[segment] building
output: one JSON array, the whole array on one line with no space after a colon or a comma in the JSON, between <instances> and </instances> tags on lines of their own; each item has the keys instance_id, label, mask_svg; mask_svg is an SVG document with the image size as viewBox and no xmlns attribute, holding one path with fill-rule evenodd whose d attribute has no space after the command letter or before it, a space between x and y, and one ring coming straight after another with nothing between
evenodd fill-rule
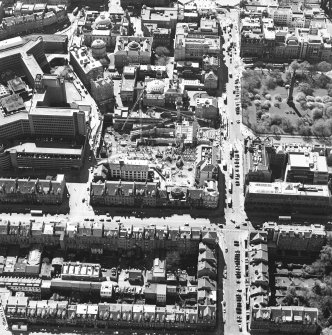
<instances>
[{"instance_id":1,"label":"building","mask_svg":"<svg viewBox=\"0 0 332 335\"><path fill-rule=\"evenodd\" d=\"M19 36L25 33L31 33L36 31L40 31L51 26L63 23L67 21L68 19L66 8L63 6L55 6L50 10L46 12L44 7L39 5L31 6L27 5L26 8L31 13L21 11L22 2L19 2L15 8L14 12L14 16L8 16L3 19L0 26L0 40L4 40L15 36Z\"/></svg>"},{"instance_id":2,"label":"building","mask_svg":"<svg viewBox=\"0 0 332 335\"><path fill-rule=\"evenodd\" d=\"M137 75L137 71L136 67L132 66L125 66L123 70L121 86L120 94L122 102L126 103L130 103L134 101L135 88Z\"/></svg>"},{"instance_id":3,"label":"building","mask_svg":"<svg viewBox=\"0 0 332 335\"><path fill-rule=\"evenodd\" d=\"M145 93L143 96L143 104L146 106L165 106L165 93L168 85L166 79L161 79L147 78L145 82Z\"/></svg>"},{"instance_id":4,"label":"building","mask_svg":"<svg viewBox=\"0 0 332 335\"><path fill-rule=\"evenodd\" d=\"M153 38L149 37L120 36L116 37L116 43L114 53L114 62L115 67L121 68L127 65L136 64L151 64L152 46Z\"/></svg>"},{"instance_id":5,"label":"building","mask_svg":"<svg viewBox=\"0 0 332 335\"><path fill-rule=\"evenodd\" d=\"M289 333L291 332L304 334L315 334L318 328L318 309L299 306L277 306L279 307L251 308L250 329L252 333L267 331L277 331L280 333Z\"/></svg>"},{"instance_id":6,"label":"building","mask_svg":"<svg viewBox=\"0 0 332 335\"><path fill-rule=\"evenodd\" d=\"M171 44L171 29L164 28L160 28L159 29L158 24L153 23L149 24L145 24L143 30L144 28L144 35L153 38L153 42L152 47L155 48L159 46L164 46L169 48Z\"/></svg>"},{"instance_id":7,"label":"building","mask_svg":"<svg viewBox=\"0 0 332 335\"><path fill-rule=\"evenodd\" d=\"M92 59L89 55L86 47L82 47L80 48L76 47L72 47L70 51L70 61L76 73L84 85L90 90L91 84L91 80L95 80L103 76L103 67L100 61Z\"/></svg>"},{"instance_id":8,"label":"building","mask_svg":"<svg viewBox=\"0 0 332 335\"><path fill-rule=\"evenodd\" d=\"M268 223L264 223L263 228L268 234L268 239L273 242L274 242L278 250L285 251L290 250L310 252L319 252L326 243L326 234L324 226L317 224L313 224L308 226L298 225L290 225L280 224L280 225L270 222L266 222Z\"/></svg>"},{"instance_id":9,"label":"building","mask_svg":"<svg viewBox=\"0 0 332 335\"><path fill-rule=\"evenodd\" d=\"M248 146L249 150L249 159L248 170L245 177L246 179L246 183L253 182L272 182L272 172L270 168L270 156L267 151L269 150L274 153L275 149L271 147L267 148L264 142L259 138L257 138L249 142ZM282 171L284 167L282 162L280 168Z\"/></svg>"},{"instance_id":10,"label":"building","mask_svg":"<svg viewBox=\"0 0 332 335\"><path fill-rule=\"evenodd\" d=\"M126 182L121 180L119 181L107 181L103 183L92 183L91 188L90 201L92 205L107 206L133 206L156 207L157 205L158 188L156 183L148 182L144 183L140 182Z\"/></svg>"},{"instance_id":11,"label":"building","mask_svg":"<svg viewBox=\"0 0 332 335\"><path fill-rule=\"evenodd\" d=\"M211 70L207 73L205 73L204 78L204 87L207 91L212 90L216 90L218 87L218 76L213 72L215 71Z\"/></svg>"},{"instance_id":12,"label":"building","mask_svg":"<svg viewBox=\"0 0 332 335\"><path fill-rule=\"evenodd\" d=\"M130 181L147 181L150 179L149 172L150 171L148 161L142 160L121 160L119 161L110 161L108 166L109 176L111 179L115 179L125 181L129 180Z\"/></svg>"},{"instance_id":13,"label":"building","mask_svg":"<svg viewBox=\"0 0 332 335\"><path fill-rule=\"evenodd\" d=\"M106 111L110 106L114 100L113 80L109 77L105 77L107 78L99 78L96 80L91 81L91 94L94 99L102 111Z\"/></svg>"},{"instance_id":14,"label":"building","mask_svg":"<svg viewBox=\"0 0 332 335\"><path fill-rule=\"evenodd\" d=\"M217 119L219 115L218 100L214 97L207 97L205 98L196 98L195 101L195 116L198 118L209 120L217 120Z\"/></svg>"},{"instance_id":15,"label":"building","mask_svg":"<svg viewBox=\"0 0 332 335\"><path fill-rule=\"evenodd\" d=\"M117 6L112 6L108 12L85 11L84 21L82 25L82 30L84 37L84 41L86 46L90 47L95 40L102 40L105 44L108 51L114 49L116 42L116 38L119 36L125 36L129 34L130 18L124 12L122 8Z\"/></svg>"},{"instance_id":16,"label":"building","mask_svg":"<svg viewBox=\"0 0 332 335\"><path fill-rule=\"evenodd\" d=\"M54 180L26 179L17 179L0 178L0 203L5 204L15 203L36 204L61 204L64 199L66 191L66 183L64 175L58 175Z\"/></svg>"},{"instance_id":17,"label":"building","mask_svg":"<svg viewBox=\"0 0 332 335\"><path fill-rule=\"evenodd\" d=\"M176 27L176 35L174 41L174 61L183 60L202 60L203 56L209 55L210 56L218 56L221 50L220 39L218 35L211 35L209 31L206 32L197 27L197 25L193 24L182 23L178 23Z\"/></svg>"},{"instance_id":18,"label":"building","mask_svg":"<svg viewBox=\"0 0 332 335\"><path fill-rule=\"evenodd\" d=\"M48 67L48 63L44 51L42 37L34 41L25 41L20 37L16 37L0 42L0 72L2 73L9 70L13 71L18 76L26 76L31 87L34 87L34 81L37 75L43 74L42 68Z\"/></svg>"},{"instance_id":19,"label":"building","mask_svg":"<svg viewBox=\"0 0 332 335\"><path fill-rule=\"evenodd\" d=\"M305 184L314 184L327 185L329 177L328 172L327 161L325 156L321 156L318 152L301 152L297 153L288 153L288 161L285 174L285 181L290 182L297 182Z\"/></svg>"},{"instance_id":20,"label":"building","mask_svg":"<svg viewBox=\"0 0 332 335\"><path fill-rule=\"evenodd\" d=\"M68 35L62 34L30 34L32 35L22 36L23 40L30 41L30 40L34 41L40 39L38 38L42 38L44 48L44 52L47 54L51 53L55 53L59 54L68 52Z\"/></svg>"},{"instance_id":21,"label":"building","mask_svg":"<svg viewBox=\"0 0 332 335\"><path fill-rule=\"evenodd\" d=\"M278 182L268 183L262 183L250 182L245 194L245 207L247 211L279 212L282 215L291 214L289 213L300 214L308 213L313 214L327 215L331 210L331 195L327 185L304 185L297 183Z\"/></svg>"},{"instance_id":22,"label":"building","mask_svg":"<svg viewBox=\"0 0 332 335\"><path fill-rule=\"evenodd\" d=\"M177 23L178 17L178 10L175 6L174 8L170 7L152 7L154 8L143 6L142 8L141 15L142 21L144 25L155 24L156 24L158 28L176 29L175 28Z\"/></svg>"},{"instance_id":23,"label":"building","mask_svg":"<svg viewBox=\"0 0 332 335\"><path fill-rule=\"evenodd\" d=\"M70 146L63 145L59 148L39 146L34 143L27 142L12 147L8 149L10 160L10 166L16 169L46 169L53 170L58 169L62 170L75 169L79 169L83 165L84 147L80 145L77 149Z\"/></svg>"},{"instance_id":24,"label":"building","mask_svg":"<svg viewBox=\"0 0 332 335\"><path fill-rule=\"evenodd\" d=\"M280 7L274 11L272 15L273 20L275 25L282 26L290 26L292 22L293 15L292 10L290 7Z\"/></svg>"}]
</instances>

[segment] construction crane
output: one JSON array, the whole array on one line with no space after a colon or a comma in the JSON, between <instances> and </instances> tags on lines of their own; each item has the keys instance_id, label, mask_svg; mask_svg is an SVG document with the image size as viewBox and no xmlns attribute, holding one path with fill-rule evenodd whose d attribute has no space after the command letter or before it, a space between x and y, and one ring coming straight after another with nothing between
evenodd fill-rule
<instances>
[{"instance_id":1,"label":"construction crane","mask_svg":"<svg viewBox=\"0 0 332 335\"><path fill-rule=\"evenodd\" d=\"M184 113L168 109L160 107L160 106L156 107L150 107L150 109L155 110L153 109L157 108L161 110L167 111L173 114L178 114L178 113L182 116L186 118L189 118L201 121L207 122L211 122L212 120L201 118L196 117L193 115L188 115Z\"/></svg>"},{"instance_id":2,"label":"construction crane","mask_svg":"<svg viewBox=\"0 0 332 335\"><path fill-rule=\"evenodd\" d=\"M141 100L144 93L144 88L138 96L132 108L128 111L128 115L121 129L121 131L123 131L126 125L126 124L128 121L131 114L136 107L139 101ZM141 116L141 111L140 113L140 118Z\"/></svg>"}]
</instances>

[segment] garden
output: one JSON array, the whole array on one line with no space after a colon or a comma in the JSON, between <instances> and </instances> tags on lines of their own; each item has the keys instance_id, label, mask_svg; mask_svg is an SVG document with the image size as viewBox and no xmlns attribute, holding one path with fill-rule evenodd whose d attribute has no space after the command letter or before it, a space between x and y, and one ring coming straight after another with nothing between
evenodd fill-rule
<instances>
[{"instance_id":1,"label":"garden","mask_svg":"<svg viewBox=\"0 0 332 335\"><path fill-rule=\"evenodd\" d=\"M305 61L301 63L293 61L285 71L281 71L272 67L263 69L248 69L243 72L242 83L242 95L243 123L259 134L273 134L278 137L283 134L300 135L307 139L314 135L317 138L324 139L329 138L332 134L332 65L324 61L317 64L313 65ZM293 96L293 104L288 104L288 97L293 74L295 77Z\"/></svg>"}]
</instances>

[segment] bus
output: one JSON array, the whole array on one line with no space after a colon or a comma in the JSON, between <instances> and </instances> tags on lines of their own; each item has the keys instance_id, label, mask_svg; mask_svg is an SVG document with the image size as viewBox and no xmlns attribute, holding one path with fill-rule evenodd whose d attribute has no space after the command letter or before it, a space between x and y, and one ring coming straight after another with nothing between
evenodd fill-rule
<instances>
[{"instance_id":1,"label":"bus","mask_svg":"<svg viewBox=\"0 0 332 335\"><path fill-rule=\"evenodd\" d=\"M291 216L280 216L277 218L281 221L291 221Z\"/></svg>"},{"instance_id":2,"label":"bus","mask_svg":"<svg viewBox=\"0 0 332 335\"><path fill-rule=\"evenodd\" d=\"M230 178L233 178L233 168L230 164L229 166L229 174Z\"/></svg>"},{"instance_id":3,"label":"bus","mask_svg":"<svg viewBox=\"0 0 332 335\"><path fill-rule=\"evenodd\" d=\"M42 216L43 215L43 211L41 210L31 210L30 212L31 216Z\"/></svg>"},{"instance_id":4,"label":"bus","mask_svg":"<svg viewBox=\"0 0 332 335\"><path fill-rule=\"evenodd\" d=\"M229 193L232 193L232 183L230 180L228 184L228 189Z\"/></svg>"}]
</instances>

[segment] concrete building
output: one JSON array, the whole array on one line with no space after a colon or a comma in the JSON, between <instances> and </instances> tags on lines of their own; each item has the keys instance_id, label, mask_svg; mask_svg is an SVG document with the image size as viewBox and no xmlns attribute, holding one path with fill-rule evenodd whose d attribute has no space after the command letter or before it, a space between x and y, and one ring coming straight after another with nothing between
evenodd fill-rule
<instances>
[{"instance_id":1,"label":"concrete building","mask_svg":"<svg viewBox=\"0 0 332 335\"><path fill-rule=\"evenodd\" d=\"M30 40L34 41L38 40L41 36L43 42L44 50L45 53L67 53L68 51L68 36L64 34L29 34L31 35L23 36L23 40L30 41Z\"/></svg>"},{"instance_id":2,"label":"concrete building","mask_svg":"<svg viewBox=\"0 0 332 335\"><path fill-rule=\"evenodd\" d=\"M122 102L126 103L130 103L134 101L135 89L137 74L137 68L133 66L125 66L123 70L121 86L120 94Z\"/></svg>"},{"instance_id":3,"label":"concrete building","mask_svg":"<svg viewBox=\"0 0 332 335\"><path fill-rule=\"evenodd\" d=\"M53 170L58 169L63 170L74 169L78 169L83 165L84 147L80 145L77 149L70 146L61 145L63 146L60 148L56 148L40 146L40 147L33 143L26 142L22 144L14 146L8 149L11 167L18 169L46 169Z\"/></svg>"},{"instance_id":4,"label":"concrete building","mask_svg":"<svg viewBox=\"0 0 332 335\"><path fill-rule=\"evenodd\" d=\"M293 16L292 9L289 7L280 7L274 11L272 15L273 20L275 25L284 26L290 26L292 21Z\"/></svg>"},{"instance_id":5,"label":"concrete building","mask_svg":"<svg viewBox=\"0 0 332 335\"><path fill-rule=\"evenodd\" d=\"M331 212L331 195L327 186L323 185L302 185L298 183L277 182L269 183L260 183L250 182L246 190L245 199L245 207L247 211L251 211L278 212L283 215L291 213L298 214L302 214L306 213L315 214L326 215Z\"/></svg>"},{"instance_id":6,"label":"concrete building","mask_svg":"<svg viewBox=\"0 0 332 335\"><path fill-rule=\"evenodd\" d=\"M151 64L152 46L153 38L149 37L120 36L116 37L116 43L115 47L114 54L115 67L119 67L121 68L127 65L142 64Z\"/></svg>"},{"instance_id":7,"label":"concrete building","mask_svg":"<svg viewBox=\"0 0 332 335\"><path fill-rule=\"evenodd\" d=\"M0 178L0 203L5 204L15 204L19 203L30 204L61 204L64 199L66 188L66 183L64 175L58 175L55 180L25 179L17 179Z\"/></svg>"},{"instance_id":8,"label":"concrete building","mask_svg":"<svg viewBox=\"0 0 332 335\"><path fill-rule=\"evenodd\" d=\"M314 184L327 185L329 176L328 173L327 161L325 156L321 156L318 152L308 152L304 153L288 153L288 161L285 174L285 181L290 182L297 182L305 184Z\"/></svg>"},{"instance_id":9,"label":"concrete building","mask_svg":"<svg viewBox=\"0 0 332 335\"><path fill-rule=\"evenodd\" d=\"M34 87L34 81L37 75L43 74L42 68L48 67L48 63L44 51L42 37L34 41L25 41L20 37L16 37L0 42L0 72L2 73L11 69L17 76L26 76L31 87Z\"/></svg>"},{"instance_id":10,"label":"concrete building","mask_svg":"<svg viewBox=\"0 0 332 335\"><path fill-rule=\"evenodd\" d=\"M105 78L100 78L91 82L91 94L102 111L106 111L111 105L114 99L113 80L109 77Z\"/></svg>"},{"instance_id":11,"label":"concrete building","mask_svg":"<svg viewBox=\"0 0 332 335\"><path fill-rule=\"evenodd\" d=\"M90 90L91 84L91 80L95 80L99 78L99 77L103 77L103 67L101 63L97 59L97 61L90 57L88 54L87 48L85 47L80 48L76 47L72 47L70 51L70 61L76 73L84 85Z\"/></svg>"}]
</instances>

